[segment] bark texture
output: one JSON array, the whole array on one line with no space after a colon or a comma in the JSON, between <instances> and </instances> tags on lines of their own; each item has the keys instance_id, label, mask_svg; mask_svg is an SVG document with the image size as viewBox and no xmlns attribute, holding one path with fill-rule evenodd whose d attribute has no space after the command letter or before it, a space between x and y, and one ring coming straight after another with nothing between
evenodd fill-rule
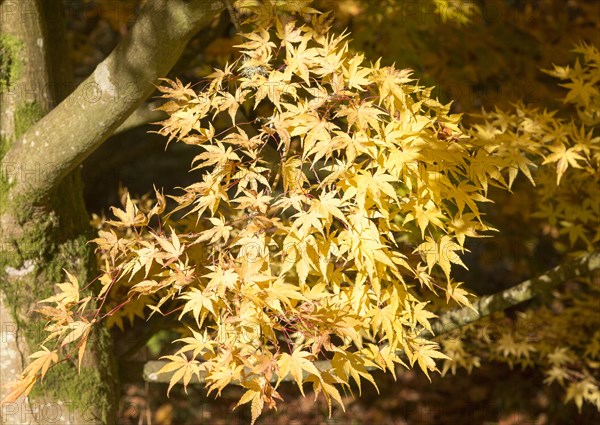
<instances>
[{"instance_id":1,"label":"bark texture","mask_svg":"<svg viewBox=\"0 0 600 425\"><path fill-rule=\"evenodd\" d=\"M187 43L197 31L225 8L224 2L204 0L149 0L142 10L135 25L125 38L105 60L98 65L93 74L62 102L14 143L4 159L8 173L7 178L12 187L10 196L17 202L21 199L37 199L47 195L59 182L122 124L152 92L159 78L164 77L176 62ZM44 178L31 178L34 174ZM52 131L44 131L50 127Z\"/></svg>"},{"instance_id":2,"label":"bark texture","mask_svg":"<svg viewBox=\"0 0 600 425\"><path fill-rule=\"evenodd\" d=\"M0 207L2 236L0 325L2 332L2 348L0 354L0 395L4 396L9 388L7 384L16 379L27 363L27 357L45 337L43 323L33 310L37 301L52 294L54 283L62 280L62 268L73 269L80 278L86 279L93 274L93 260L85 243L89 233L87 213L83 201L79 171L75 170L63 178L41 203L24 202L17 206L11 203L9 194L11 189L5 179L0 189L3 203ZM15 139L23 134L68 95L71 89L72 74L65 37L64 9L61 1L24 0L19 2L5 1L0 5L1 26L0 37L11 40L16 47L8 59L14 71L4 81L1 96L1 134L4 150L13 148ZM117 393L113 373L109 335L100 329L93 338L92 353L86 361L84 375L78 375L72 365L64 364L28 397L2 406L2 424L27 424L110 423L113 416ZM11 167L3 160L3 172ZM28 148L32 152L36 150L34 145ZM32 174L33 179L42 177Z\"/></svg>"},{"instance_id":3,"label":"bark texture","mask_svg":"<svg viewBox=\"0 0 600 425\"><path fill-rule=\"evenodd\" d=\"M64 36L65 28L61 0L1 0L0 5L0 155L2 161L0 180L0 335L0 396L6 395L7 384L18 376L26 363L28 354L45 339L44 324L34 311L37 302L53 294L55 283L65 280L63 269L67 269L83 282L90 282L95 274L93 257L87 242L92 236L83 199L79 166L83 159L105 140L152 92L154 83L169 71L194 33L225 7L218 2L203 0L148 0L131 32L85 82L72 91L72 76ZM8 424L111 424L116 422L118 389L110 336L105 329L99 328L88 343L88 350L80 375L74 363L63 362L48 373L41 384L37 383L28 399L2 405L0 422Z\"/></svg>"}]
</instances>

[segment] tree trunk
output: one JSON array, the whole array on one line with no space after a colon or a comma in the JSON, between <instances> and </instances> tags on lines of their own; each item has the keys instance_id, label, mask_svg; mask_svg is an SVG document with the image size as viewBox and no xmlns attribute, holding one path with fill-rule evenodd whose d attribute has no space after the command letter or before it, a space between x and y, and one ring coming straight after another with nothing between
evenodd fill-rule
<instances>
[{"instance_id":1,"label":"tree trunk","mask_svg":"<svg viewBox=\"0 0 600 425\"><path fill-rule=\"evenodd\" d=\"M2 244L0 276L1 299L0 308L1 349L0 354L1 399L9 389L5 386L17 378L26 364L28 355L45 339L44 323L34 312L36 302L53 294L54 284L64 280L64 268L75 274L83 282L91 280L94 274L94 261L86 242L91 237L79 173L78 169L65 177L54 191L32 204L13 201L9 195L10 188L5 179L0 188L0 204ZM65 42L64 8L60 1L20 0L19 2L3 1L0 6L0 111L0 154L6 152L12 142L57 105L71 90L72 74ZM116 421L117 392L110 336L106 330L100 329L90 342L86 361L78 375L75 364L64 362L53 369L27 399L2 405L2 424L81 424L112 423ZM44 179L44 163L39 167L21 171L20 179ZM30 148L33 153L37 148L32 142Z\"/></svg>"},{"instance_id":2,"label":"tree trunk","mask_svg":"<svg viewBox=\"0 0 600 425\"><path fill-rule=\"evenodd\" d=\"M90 238L87 215L83 201L79 167L84 159L119 127L152 93L154 84L171 69L192 36L225 8L225 3L217 0L147 0L130 32L88 79L70 92L71 73L64 43L64 10L60 0L0 0L0 156L2 163L0 178L0 369L1 397L6 393L6 385L20 374L30 350L36 349L45 338L44 325L34 311L37 302L52 295L55 284L65 279L63 268L76 275L80 282L89 282L94 276L92 255L86 243ZM110 337L105 329L99 328L89 341L86 358L79 375L74 364L63 361L33 388L30 399L3 405L1 423L14 424L79 424L114 423L118 397ZM100 98L89 100L90 88L96 88Z\"/></svg>"}]
</instances>

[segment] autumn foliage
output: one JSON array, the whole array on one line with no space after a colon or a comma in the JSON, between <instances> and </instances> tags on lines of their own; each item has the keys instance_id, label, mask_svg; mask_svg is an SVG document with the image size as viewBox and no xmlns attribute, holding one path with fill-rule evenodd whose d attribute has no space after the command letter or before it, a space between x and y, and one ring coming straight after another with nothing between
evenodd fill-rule
<instances>
[{"instance_id":1,"label":"autumn foliage","mask_svg":"<svg viewBox=\"0 0 600 425\"><path fill-rule=\"evenodd\" d=\"M575 51L584 59L572 68L557 67L548 73L563 80L568 91L565 101L575 107L574 119L557 119L553 113L518 105L515 110L484 113L478 123L467 130L460 127L460 117L431 95L432 88L422 86L413 71L368 61L350 47L347 34L330 33L331 18L295 1L296 17L282 6L266 14L258 2L246 5L254 30L243 35L239 58L195 85L165 79L158 89L166 101L160 108L169 115L157 131L170 142L190 144L199 151L191 166L196 182L167 197L156 190L156 203L133 201L127 194L123 209L114 207L95 239L101 270L98 296L79 298L80 281L68 274L68 282L59 284L57 295L43 301L37 312L48 318L48 337L25 371L12 396L28 392L60 358L82 358L92 326L102 321L121 326L124 318L177 315L181 336L161 372L173 372L169 390L178 382L188 385L193 376L202 377L209 392L219 393L230 383L246 388L238 404L250 403L254 421L265 407L275 408L281 380L293 380L303 393L305 384L343 406L341 392L360 391L363 380L377 386L370 372L378 368L395 374L396 366L418 367L427 375L439 371L435 360L444 360L444 370L479 365L456 341L439 346L431 334L431 321L445 308L470 305L470 294L452 276L452 270L460 265L466 239L492 235L482 210L491 186L510 190L519 173L532 182L543 201L537 214L582 251L593 251L600 240L598 196L600 160L598 72L600 57L595 47L581 44ZM600 407L597 368L586 366L585 379L570 381L586 387L581 399ZM574 354L566 347L548 353L551 368L567 364ZM498 353L515 358L540 348L517 350L504 339ZM578 346L591 362L599 362L600 349ZM553 369L548 379L569 385L561 372ZM581 203L569 202L575 186Z\"/></svg>"}]
</instances>

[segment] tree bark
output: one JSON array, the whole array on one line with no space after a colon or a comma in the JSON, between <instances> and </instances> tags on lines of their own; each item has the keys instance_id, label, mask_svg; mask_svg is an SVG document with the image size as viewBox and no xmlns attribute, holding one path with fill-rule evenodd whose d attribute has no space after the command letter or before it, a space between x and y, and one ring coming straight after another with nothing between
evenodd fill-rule
<instances>
[{"instance_id":1,"label":"tree bark","mask_svg":"<svg viewBox=\"0 0 600 425\"><path fill-rule=\"evenodd\" d=\"M0 367L1 392L2 398L9 388L7 384L16 379L26 364L28 355L37 349L44 338L43 323L33 312L36 302L53 293L54 283L62 281L62 268L69 268L82 279L88 279L93 274L94 260L85 242L89 236L88 216L83 202L79 170L74 170L65 177L43 202L14 205L9 201L9 187L4 184L0 190L4 201L0 207L2 216L1 301L0 309L2 344ZM5 147L13 146L15 140L66 97L71 90L72 73L65 36L64 6L61 1L23 0L18 2L5 0L0 7L0 33L4 42L9 41L13 47L2 59L13 68L11 74L4 76L0 104L2 112L0 120L2 143ZM2 405L2 424L89 423L110 423L115 416L117 389L115 379L111 376L113 371L109 334L100 329L93 337L90 354L80 376L73 365L63 364L26 398ZM34 153L35 144L27 148Z\"/></svg>"},{"instance_id":2,"label":"tree bark","mask_svg":"<svg viewBox=\"0 0 600 425\"><path fill-rule=\"evenodd\" d=\"M560 284L580 276L590 276L600 271L600 252L593 252L579 259L571 260L559 265L543 274L495 294L481 297L472 303L472 307L466 307L450 311L443 314L432 324L433 335L441 335L462 327L497 312L502 311L532 299L538 296L547 295Z\"/></svg>"},{"instance_id":3,"label":"tree bark","mask_svg":"<svg viewBox=\"0 0 600 425\"><path fill-rule=\"evenodd\" d=\"M131 31L114 50L72 94L15 142L4 158L6 177L12 187L10 196L15 199L39 199L45 196L72 170L77 166L124 122L153 91L159 78L164 77L178 59L187 43L197 31L226 7L222 1L196 0L148 0Z\"/></svg>"},{"instance_id":4,"label":"tree bark","mask_svg":"<svg viewBox=\"0 0 600 425\"><path fill-rule=\"evenodd\" d=\"M92 237L84 202L78 164L98 146L149 96L158 77L164 77L180 55L189 37L225 6L205 0L148 0L130 34L84 83L70 94L72 77L65 44L62 0L0 0L0 157L2 161L0 180L0 336L0 399L6 394L8 383L16 378L27 362L27 357L45 339L44 324L34 311L37 302L53 294L55 283L65 281L63 268L77 276L80 282L90 282L94 276L94 258L86 242ZM79 375L73 363L63 362L48 373L41 384L37 384L27 399L2 405L0 423L5 424L114 424L117 419L118 390L110 337L106 329L99 328L89 341L87 353Z\"/></svg>"},{"instance_id":5,"label":"tree bark","mask_svg":"<svg viewBox=\"0 0 600 425\"><path fill-rule=\"evenodd\" d=\"M160 110L154 110L161 104L153 102L154 103L143 104L137 109L114 131L113 136L117 134L125 132L141 126L160 121L167 118L167 114Z\"/></svg>"}]
</instances>

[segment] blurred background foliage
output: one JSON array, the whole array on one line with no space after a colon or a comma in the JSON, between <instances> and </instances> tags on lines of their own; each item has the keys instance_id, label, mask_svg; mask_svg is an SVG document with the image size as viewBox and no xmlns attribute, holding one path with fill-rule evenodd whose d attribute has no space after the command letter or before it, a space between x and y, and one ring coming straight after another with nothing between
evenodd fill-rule
<instances>
[{"instance_id":1,"label":"blurred background foliage","mask_svg":"<svg viewBox=\"0 0 600 425\"><path fill-rule=\"evenodd\" d=\"M573 46L583 41L600 47L600 1L589 0L315 0L315 8L335 13L334 31L350 30L353 49L365 52L367 59L412 69L423 84L436 87L435 92L442 101L453 101L454 111L465 113L464 121L467 125L480 110L507 109L517 100L542 109L569 111L560 104L565 92L554 79L539 70L574 62ZM311 396L296 399L283 411L267 414L257 422L263 424L464 424L476 423L529 424L600 423L598 413L587 405L578 416L576 406L562 404L564 393L555 387L543 385L544 374L534 369L511 368L508 364L484 363L470 374L460 369L455 376L435 377L430 385L422 374L402 370L396 383L389 375L379 374L381 396L369 388L360 399L348 399L346 412L336 411L329 420L325 403L313 403ZM512 194L500 190L489 193L495 204L489 207L487 221L500 231L493 238L477 239L469 245L471 252L464 258L469 270L456 276L478 294L497 292L556 265L566 249L557 234L530 215L535 209L532 186L524 180L517 180ZM171 145L165 153L165 140L151 132L159 128L148 124L114 136L87 160L84 166L87 204L91 214L103 215L110 205L118 205L124 189L139 197L152 190L153 184L169 193L173 188L190 184L194 177L186 171L194 155L179 144ZM165 353L169 330L150 324L125 321L126 334L120 336L123 347L135 347L138 339L142 348L135 356L122 355L124 381L121 411L123 424L228 424L249 423L246 410L230 412L238 395L233 388L219 400L207 399L201 386L193 388L188 396L181 391L172 391L170 400L165 397L166 386L139 382L137 363ZM77 82L83 81L128 32L145 0L65 0L70 42ZM194 83L236 57L235 45L241 40L226 13L193 39L169 77ZM517 312L509 312L499 320L510 320Z\"/></svg>"}]
</instances>

